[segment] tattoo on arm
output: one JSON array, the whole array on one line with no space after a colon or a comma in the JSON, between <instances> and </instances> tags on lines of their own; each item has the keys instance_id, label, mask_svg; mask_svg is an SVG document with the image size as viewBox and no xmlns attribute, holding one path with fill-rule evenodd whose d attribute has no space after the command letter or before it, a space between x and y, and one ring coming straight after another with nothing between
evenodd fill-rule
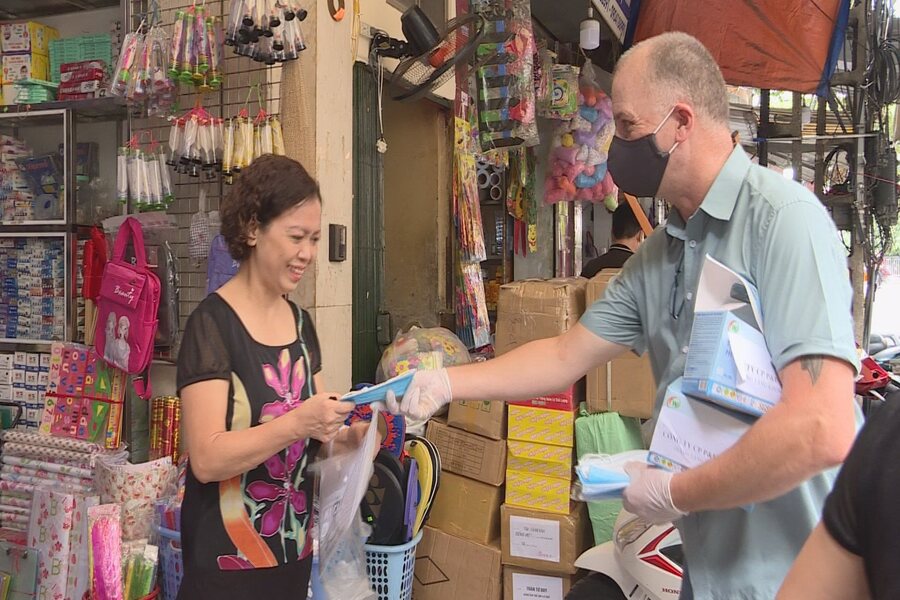
<instances>
[{"instance_id":1,"label":"tattoo on arm","mask_svg":"<svg viewBox=\"0 0 900 600\"><path fill-rule=\"evenodd\" d=\"M821 373L823 365L823 357L818 355L812 355L801 358L801 368L808 372L813 386L817 383Z\"/></svg>"}]
</instances>

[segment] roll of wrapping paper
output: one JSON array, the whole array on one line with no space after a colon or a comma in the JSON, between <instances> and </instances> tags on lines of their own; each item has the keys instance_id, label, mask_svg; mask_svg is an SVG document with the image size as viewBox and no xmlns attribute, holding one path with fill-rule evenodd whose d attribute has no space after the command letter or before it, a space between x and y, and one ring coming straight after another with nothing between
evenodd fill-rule
<instances>
[{"instance_id":1,"label":"roll of wrapping paper","mask_svg":"<svg viewBox=\"0 0 900 600\"><path fill-rule=\"evenodd\" d=\"M153 399L151 419L150 444L151 458L156 459L164 457L170 457L177 463L179 453L178 449L180 422L180 399L175 396L161 396Z\"/></svg>"}]
</instances>

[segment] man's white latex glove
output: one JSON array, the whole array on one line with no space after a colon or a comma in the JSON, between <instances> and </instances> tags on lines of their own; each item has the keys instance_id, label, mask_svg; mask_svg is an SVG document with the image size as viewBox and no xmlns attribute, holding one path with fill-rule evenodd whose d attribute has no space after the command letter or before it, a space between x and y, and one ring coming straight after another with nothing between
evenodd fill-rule
<instances>
[{"instance_id":1,"label":"man's white latex glove","mask_svg":"<svg viewBox=\"0 0 900 600\"><path fill-rule=\"evenodd\" d=\"M410 419L423 421L429 418L440 409L452 400L449 378L445 368L434 370L417 370L399 404L393 392L389 390L386 395L386 404L389 411L396 414L401 414Z\"/></svg>"},{"instance_id":2,"label":"man's white latex glove","mask_svg":"<svg viewBox=\"0 0 900 600\"><path fill-rule=\"evenodd\" d=\"M630 462L625 465L624 469L630 479L630 483L623 493L623 505L626 510L653 524L660 525L679 519L687 514L674 506L671 496L670 483L674 474L668 471L637 462Z\"/></svg>"}]
</instances>

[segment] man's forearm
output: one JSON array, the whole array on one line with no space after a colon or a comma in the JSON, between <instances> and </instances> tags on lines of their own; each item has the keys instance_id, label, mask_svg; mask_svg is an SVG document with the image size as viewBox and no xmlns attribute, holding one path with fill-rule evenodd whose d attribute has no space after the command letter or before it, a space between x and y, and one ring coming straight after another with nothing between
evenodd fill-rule
<instances>
[{"instance_id":1,"label":"man's forearm","mask_svg":"<svg viewBox=\"0 0 900 600\"><path fill-rule=\"evenodd\" d=\"M840 464L852 445L856 430L851 367L834 359L800 359L781 374L786 396L757 421L731 449L697 468L676 475L671 482L672 499L676 507L687 512L733 508L770 500L784 494L823 470Z\"/></svg>"},{"instance_id":2,"label":"man's forearm","mask_svg":"<svg viewBox=\"0 0 900 600\"><path fill-rule=\"evenodd\" d=\"M562 336L534 341L517 348L493 360L450 368L448 372L453 400L485 400L510 401L527 399L562 391L581 377L592 367L610 360L625 350L623 346L613 344L591 333L580 324Z\"/></svg>"}]
</instances>

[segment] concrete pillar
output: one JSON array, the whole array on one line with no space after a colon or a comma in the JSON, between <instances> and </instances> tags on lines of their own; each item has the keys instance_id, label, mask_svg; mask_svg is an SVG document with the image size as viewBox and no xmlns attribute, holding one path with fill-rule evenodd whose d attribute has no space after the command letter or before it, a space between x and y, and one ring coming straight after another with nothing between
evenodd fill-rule
<instances>
[{"instance_id":1,"label":"concrete pillar","mask_svg":"<svg viewBox=\"0 0 900 600\"><path fill-rule=\"evenodd\" d=\"M322 236L315 268L308 272L292 299L310 312L314 319L322 351L324 392L348 390L351 382L352 322L352 143L352 90L351 15L335 23L323 2L304 2L309 14L302 27L307 47L299 60L290 62L283 69L281 111L283 120L286 153L301 162L319 181L323 201ZM333 222L347 227L347 261L330 263L328 256L328 226Z\"/></svg>"}]
</instances>

